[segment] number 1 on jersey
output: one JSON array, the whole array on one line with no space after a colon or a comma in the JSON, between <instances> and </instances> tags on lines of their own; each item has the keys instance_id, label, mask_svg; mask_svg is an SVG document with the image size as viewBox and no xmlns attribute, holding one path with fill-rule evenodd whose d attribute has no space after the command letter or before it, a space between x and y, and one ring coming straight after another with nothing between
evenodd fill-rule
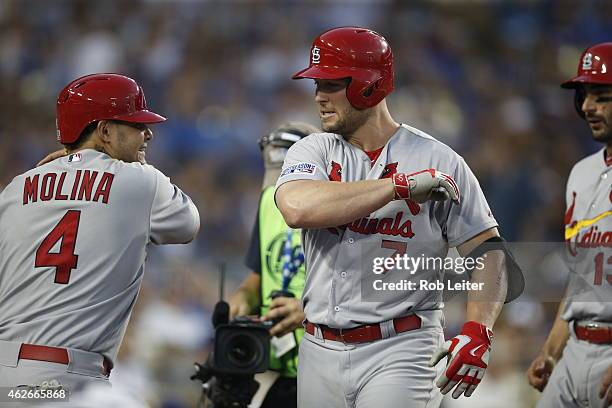
<instances>
[{"instance_id":1,"label":"number 1 on jersey","mask_svg":"<svg viewBox=\"0 0 612 408\"><path fill-rule=\"evenodd\" d=\"M59 222L43 240L37 250L35 260L35 267L47 267L51 266L56 268L55 278L54 282L60 284L65 284L69 283L70 275L71 270L77 267L78 257L74 252L80 219L80 210L69 210ZM60 249L58 253L50 253L51 250L60 239L61 241Z\"/></svg>"},{"instance_id":2,"label":"number 1 on jersey","mask_svg":"<svg viewBox=\"0 0 612 408\"><path fill-rule=\"evenodd\" d=\"M594 257L595 265L594 285L602 285L604 273L604 252L600 252ZM606 274L606 279L608 283L612 285L612 274ZM612 264L612 256L607 257L607 264L610 265Z\"/></svg>"}]
</instances>

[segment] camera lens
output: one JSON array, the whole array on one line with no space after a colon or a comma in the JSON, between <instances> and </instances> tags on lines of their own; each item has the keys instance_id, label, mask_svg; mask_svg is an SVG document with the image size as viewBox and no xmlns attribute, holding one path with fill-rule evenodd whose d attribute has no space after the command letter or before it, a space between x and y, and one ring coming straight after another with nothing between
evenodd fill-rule
<instances>
[{"instance_id":1,"label":"camera lens","mask_svg":"<svg viewBox=\"0 0 612 408\"><path fill-rule=\"evenodd\" d=\"M257 362L262 353L259 346L259 342L248 334L242 333L238 333L229 339L228 338L227 351L227 357L230 362L238 367L247 367Z\"/></svg>"}]
</instances>

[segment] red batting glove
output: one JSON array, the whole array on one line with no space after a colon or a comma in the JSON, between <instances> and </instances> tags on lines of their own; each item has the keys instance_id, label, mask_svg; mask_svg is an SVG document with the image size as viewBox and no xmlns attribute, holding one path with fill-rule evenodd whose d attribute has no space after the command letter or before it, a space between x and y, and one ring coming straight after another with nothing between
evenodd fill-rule
<instances>
[{"instance_id":1,"label":"red batting glove","mask_svg":"<svg viewBox=\"0 0 612 408\"><path fill-rule=\"evenodd\" d=\"M396 173L392 176L395 192L394 200L409 199L419 203L424 203L430 200L439 201L445 201L449 198L458 203L460 199L460 193L456 183L451 176L445 174L434 169L429 169L418 172L409 174L403 173Z\"/></svg>"},{"instance_id":2,"label":"red batting glove","mask_svg":"<svg viewBox=\"0 0 612 408\"><path fill-rule=\"evenodd\" d=\"M493 335L492 331L484 325L474 321L468 321L464 325L460 334L449 340L439 349L435 352L429 363L431 367L435 366L443 357L447 355L447 365L445 370L435 383L441 390L442 394L446 394L455 387L452 397L456 399L464 392L466 397L470 397L482 379L487 368Z\"/></svg>"}]
</instances>

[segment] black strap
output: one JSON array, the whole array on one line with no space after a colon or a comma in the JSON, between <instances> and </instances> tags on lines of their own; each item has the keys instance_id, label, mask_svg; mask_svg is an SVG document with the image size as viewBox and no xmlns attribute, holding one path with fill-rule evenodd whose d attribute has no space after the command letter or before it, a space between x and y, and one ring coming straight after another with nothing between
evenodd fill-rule
<instances>
[{"instance_id":1,"label":"black strap","mask_svg":"<svg viewBox=\"0 0 612 408\"><path fill-rule=\"evenodd\" d=\"M468 256L473 259L476 259L481 257L489 251L500 250L505 253L506 261L507 283L508 281L507 293L505 303L508 303L519 297L522 293L525 285L524 276L522 271L514 256L508 247L506 240L500 236L487 239L472 251Z\"/></svg>"}]
</instances>

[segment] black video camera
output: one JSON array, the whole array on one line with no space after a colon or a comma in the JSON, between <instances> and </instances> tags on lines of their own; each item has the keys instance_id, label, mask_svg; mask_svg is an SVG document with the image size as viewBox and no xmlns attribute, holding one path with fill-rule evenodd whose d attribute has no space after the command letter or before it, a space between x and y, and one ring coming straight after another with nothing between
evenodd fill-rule
<instances>
[{"instance_id":1,"label":"black video camera","mask_svg":"<svg viewBox=\"0 0 612 408\"><path fill-rule=\"evenodd\" d=\"M252 318L244 316L229 321L229 306L225 301L221 301L216 304L213 314L213 324L215 328L215 336L214 349L204 364L195 363L196 372L190 379L202 381L203 393L201 402L207 398L214 408L246 408L259 387L258 383L254 379L254 374L266 371L269 363L270 347L270 340L269 329L275 322L263 322L256 318Z\"/></svg>"},{"instance_id":2,"label":"black video camera","mask_svg":"<svg viewBox=\"0 0 612 408\"><path fill-rule=\"evenodd\" d=\"M258 317L240 316L229 322L229 305L221 300L215 307L213 315L213 324L215 328L215 339L212 363L212 368L220 374L235 375L252 375L265 372L268 368L270 351L270 340L269 329L279 321L263 321ZM272 299L279 297L294 297L292 292L277 290L269 294Z\"/></svg>"},{"instance_id":3,"label":"black video camera","mask_svg":"<svg viewBox=\"0 0 612 408\"><path fill-rule=\"evenodd\" d=\"M215 330L214 349L204 364L195 363L195 374L190 378L202 382L203 393L201 403L206 399L213 404L212 408L246 408L259 387L258 383L254 379L255 373L263 373L268 369L270 352L270 338L269 329L279 321L261 321L259 317L240 316L229 322L229 303L220 300L215 306L212 319ZM270 295L273 299L280 296L295 297L292 293L285 291L275 291ZM222 283L219 292L223 293ZM224 280L222 271L221 283Z\"/></svg>"},{"instance_id":4,"label":"black video camera","mask_svg":"<svg viewBox=\"0 0 612 408\"><path fill-rule=\"evenodd\" d=\"M225 324L220 324L216 327L213 356L213 367L219 374L236 375L251 375L264 372L268 369L270 350L270 340L269 329L273 326L273 321L262 321L258 319L245 316L241 316Z\"/></svg>"}]
</instances>

